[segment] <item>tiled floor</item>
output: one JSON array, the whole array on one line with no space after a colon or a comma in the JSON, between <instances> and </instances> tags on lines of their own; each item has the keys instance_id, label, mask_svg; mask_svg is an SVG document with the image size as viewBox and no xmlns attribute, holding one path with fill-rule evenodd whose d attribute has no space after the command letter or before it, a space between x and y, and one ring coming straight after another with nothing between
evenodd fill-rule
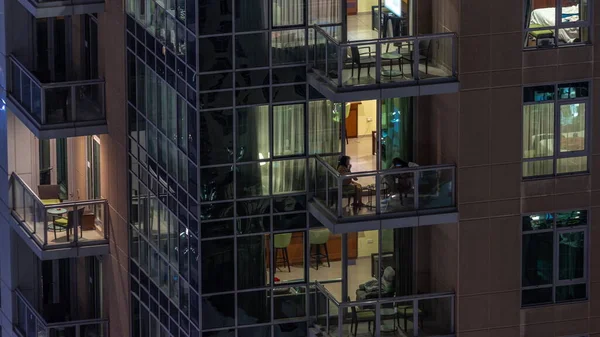
<instances>
[{"instance_id":1,"label":"tiled floor","mask_svg":"<svg viewBox=\"0 0 600 337\"><path fill-rule=\"evenodd\" d=\"M82 242L89 241L100 241L104 240L104 236L99 231L93 230L85 230L78 234L79 236L78 241ZM53 229L48 228L48 245L57 244L63 244L67 242L66 231L56 231L56 240L55 238ZM72 242L74 240L73 235L73 231L71 231L68 239Z\"/></svg>"},{"instance_id":2,"label":"tiled floor","mask_svg":"<svg viewBox=\"0 0 600 337\"><path fill-rule=\"evenodd\" d=\"M352 171L355 172L371 171L376 169L377 156L372 153L372 136L360 136L362 137L348 139L348 143L346 146L346 154L351 157Z\"/></svg>"},{"instance_id":3,"label":"tiled floor","mask_svg":"<svg viewBox=\"0 0 600 337\"><path fill-rule=\"evenodd\" d=\"M44 222L35 222L31 221L24 224L29 231L34 232L34 235L42 242L44 242L44 230L47 230L47 243L49 246L63 244L70 242L74 242L74 232L72 229L69 234L69 238L67 241L67 232L62 229L54 231L53 227L46 224L46 229ZM82 232L80 228L78 230L78 241L83 242L103 241L104 237L103 233L97 230L83 230Z\"/></svg>"},{"instance_id":4,"label":"tiled floor","mask_svg":"<svg viewBox=\"0 0 600 337\"><path fill-rule=\"evenodd\" d=\"M378 31L372 29L372 23L371 25L372 16L370 12L365 12L363 13L359 13L356 15L348 16L347 20L348 22L348 40L353 41L361 40L378 39Z\"/></svg>"}]
</instances>

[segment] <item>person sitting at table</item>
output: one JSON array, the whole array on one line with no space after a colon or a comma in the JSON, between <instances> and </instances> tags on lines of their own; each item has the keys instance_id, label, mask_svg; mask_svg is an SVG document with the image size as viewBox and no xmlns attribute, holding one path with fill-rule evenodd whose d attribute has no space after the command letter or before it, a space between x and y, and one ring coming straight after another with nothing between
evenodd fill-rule
<instances>
[{"instance_id":1,"label":"person sitting at table","mask_svg":"<svg viewBox=\"0 0 600 337\"><path fill-rule=\"evenodd\" d=\"M358 207L365 206L362 202L362 185L357 182L358 178L343 179L343 194L354 194L354 201L353 206ZM351 168L352 166L350 162L351 158L348 156L341 156L338 164L337 169L340 175L346 175L351 173Z\"/></svg>"}]
</instances>

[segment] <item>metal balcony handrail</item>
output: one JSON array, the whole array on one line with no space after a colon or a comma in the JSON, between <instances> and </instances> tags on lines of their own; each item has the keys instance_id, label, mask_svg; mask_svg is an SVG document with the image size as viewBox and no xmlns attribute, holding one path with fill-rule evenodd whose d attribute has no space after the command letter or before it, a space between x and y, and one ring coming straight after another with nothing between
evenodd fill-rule
<instances>
[{"instance_id":1,"label":"metal balcony handrail","mask_svg":"<svg viewBox=\"0 0 600 337\"><path fill-rule=\"evenodd\" d=\"M65 206L83 206L101 203L103 202L107 202L107 199L88 199L90 200L74 201L59 202L58 204L44 205L43 206L48 209L56 208L56 205ZM20 176L13 171L10 176L17 179L21 184L23 186L28 190L39 203L43 204L42 200L39 197L36 192L34 192L28 184L24 182Z\"/></svg>"},{"instance_id":2,"label":"metal balcony handrail","mask_svg":"<svg viewBox=\"0 0 600 337\"><path fill-rule=\"evenodd\" d=\"M337 175L341 179L345 180L351 177L357 177L375 175L373 174L381 175L410 173L415 172L419 172L430 171L438 169L448 169L456 167L452 164L442 164L422 166L411 167L393 168L382 170L377 170L354 172L349 173L344 175L340 175L338 171L335 169L319 155L315 155L318 161L327 167L330 172Z\"/></svg>"},{"instance_id":3,"label":"metal balcony handrail","mask_svg":"<svg viewBox=\"0 0 600 337\"><path fill-rule=\"evenodd\" d=\"M67 87L88 85L101 84L105 82L105 80L101 78L96 79L84 80L65 81L61 82L43 83L33 74L31 70L24 65L11 53L8 57L21 71L25 73L27 77L33 81L39 86L44 89L51 89Z\"/></svg>"},{"instance_id":4,"label":"metal balcony handrail","mask_svg":"<svg viewBox=\"0 0 600 337\"><path fill-rule=\"evenodd\" d=\"M18 182L19 186L32 198L34 204L46 211L59 207L64 208L76 207L81 206L104 205L102 225L101 226L101 230L104 234L104 240L108 240L109 225L108 216L108 199L96 199L76 201L67 201L54 204L44 204L37 194L32 189L19 175L14 172L11 173L11 178ZM49 229L44 225L43 241L39 240L35 235L31 237L43 247L46 247L48 243L48 238L47 238ZM74 240L71 244L79 244L78 232L79 228L75 225L74 232ZM20 220L21 226L30 234L36 234L35 227L31 231L26 225L24 226L21 222L26 222L25 218ZM11 205L14 205L14 194L11 197Z\"/></svg>"},{"instance_id":5,"label":"metal balcony handrail","mask_svg":"<svg viewBox=\"0 0 600 337\"><path fill-rule=\"evenodd\" d=\"M436 80L436 77L423 79L419 78L419 65L421 58L419 41L435 41L451 39L451 52L446 60L447 75L442 76L453 80L457 78L457 43L458 35L453 32L438 33L408 36L401 36L364 40L339 42L324 29L314 24L314 48L312 62L312 67L315 75L333 84L340 89L343 85L342 76L345 65L348 60L347 49L363 46L370 47L374 46L375 48L369 52L369 56L376 58L374 65L375 69L375 84L361 85L361 87L366 87L383 84L388 85L390 84L382 81L382 55L386 53L390 44L402 45L403 44L408 44L408 50L407 55L410 54L411 64L411 77L414 72L414 78L402 82L414 82ZM325 43L319 42L319 38L325 38ZM383 47L387 45L385 53Z\"/></svg>"},{"instance_id":6,"label":"metal balcony handrail","mask_svg":"<svg viewBox=\"0 0 600 337\"><path fill-rule=\"evenodd\" d=\"M320 292L326 297L330 300L334 302L335 305L339 307L341 303L336 299L335 300L335 296L328 291L319 281L315 281L315 288Z\"/></svg>"},{"instance_id":7,"label":"metal balcony handrail","mask_svg":"<svg viewBox=\"0 0 600 337\"><path fill-rule=\"evenodd\" d=\"M105 318L99 318L95 319L79 320L65 322L51 323L46 324L46 327L49 329L53 328L72 327L95 324L105 323L109 322L109 320Z\"/></svg>"},{"instance_id":8,"label":"metal balcony handrail","mask_svg":"<svg viewBox=\"0 0 600 337\"><path fill-rule=\"evenodd\" d=\"M28 300L22 293L20 289L16 288L13 290L15 294L30 310L37 319L42 322L44 326L47 326L48 324L44 318L39 314L37 310Z\"/></svg>"},{"instance_id":9,"label":"metal balcony handrail","mask_svg":"<svg viewBox=\"0 0 600 337\"><path fill-rule=\"evenodd\" d=\"M338 46L340 46L340 42L338 41L328 33L323 28L316 24L312 26L315 30L323 34L324 38L328 39L329 41Z\"/></svg>"},{"instance_id":10,"label":"metal balcony handrail","mask_svg":"<svg viewBox=\"0 0 600 337\"><path fill-rule=\"evenodd\" d=\"M386 43L391 43L396 41L400 42L411 41L411 40L416 41L436 39L442 38L455 37L459 36L454 32L436 33L417 35L388 37L372 39L360 40L347 41L343 42L338 41L319 25L316 24L312 26L315 30L323 34L325 38L329 40L337 46L342 47L347 47L357 45L369 44Z\"/></svg>"},{"instance_id":11,"label":"metal balcony handrail","mask_svg":"<svg viewBox=\"0 0 600 337\"><path fill-rule=\"evenodd\" d=\"M331 292L324 287L319 281L315 281L315 288L331 301L334 302L336 306L341 308L345 307L360 306L365 306L379 304L383 304L401 302L428 300L444 298L455 298L456 294L453 292L444 292L421 294L392 297L386 297L371 299L339 302Z\"/></svg>"},{"instance_id":12,"label":"metal balcony handrail","mask_svg":"<svg viewBox=\"0 0 600 337\"><path fill-rule=\"evenodd\" d=\"M68 321L62 322L48 323L38 311L28 300L18 287L14 289L14 293L29 310L35 317L39 321L40 321L45 329L51 329L67 327L76 327L95 324L107 323L110 321L106 318L89 319Z\"/></svg>"},{"instance_id":13,"label":"metal balcony handrail","mask_svg":"<svg viewBox=\"0 0 600 337\"><path fill-rule=\"evenodd\" d=\"M402 168L393 168L382 170L378 170L350 173L342 175L320 156L315 155L316 167L321 168L325 170L325 175L317 170L314 173L314 188L315 194L313 199L319 204L324 207L326 212L338 219L344 218L344 207L341 205L344 197L344 188L348 186L348 181L354 179L361 177L370 177L375 179L374 189L375 191L375 205L370 205L375 209L374 213L369 215L382 215L382 211L389 214L394 213L385 211L381 196L388 190L382 189L382 183L385 182L387 177L394 176L398 178L408 179L412 179L413 208L406 210L400 210L397 212L409 212L414 213L415 211L441 209L449 209L456 206L456 194L455 190L456 172L456 165L448 164ZM420 179L426 178L423 174L427 172L433 172L437 174L437 188L439 189L445 184L449 182L449 197L452 199L447 200L447 205L443 205L430 207L420 205L420 197L429 195L427 193L423 194L420 190ZM332 196L330 195L331 191L338 191ZM443 175L443 173L450 174L449 181L447 175ZM351 214L348 218L354 217ZM324 184L318 185L324 181ZM334 201L333 205L330 201Z\"/></svg>"}]
</instances>

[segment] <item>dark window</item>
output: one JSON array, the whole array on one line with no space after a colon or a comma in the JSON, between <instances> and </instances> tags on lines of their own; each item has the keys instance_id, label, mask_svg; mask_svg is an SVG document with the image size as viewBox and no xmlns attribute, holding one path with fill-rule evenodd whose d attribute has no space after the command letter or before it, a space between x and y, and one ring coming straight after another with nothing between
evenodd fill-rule
<instances>
[{"instance_id":1,"label":"dark window","mask_svg":"<svg viewBox=\"0 0 600 337\"><path fill-rule=\"evenodd\" d=\"M522 218L522 302L522 306L564 302L587 299L587 210L576 211L527 215Z\"/></svg>"}]
</instances>

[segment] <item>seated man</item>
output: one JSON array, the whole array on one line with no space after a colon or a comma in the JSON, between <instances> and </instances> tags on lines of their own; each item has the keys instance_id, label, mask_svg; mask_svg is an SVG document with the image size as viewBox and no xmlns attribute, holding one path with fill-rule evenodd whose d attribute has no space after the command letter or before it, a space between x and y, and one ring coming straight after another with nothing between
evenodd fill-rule
<instances>
[{"instance_id":1,"label":"seated man","mask_svg":"<svg viewBox=\"0 0 600 337\"><path fill-rule=\"evenodd\" d=\"M381 277L381 281L375 279L371 280L359 285L359 287L356 291L356 299L361 300L373 298L377 298L379 295L379 291L381 288L381 293L383 297L389 297L394 295L395 291L394 287L395 273L394 269L388 265L385 269Z\"/></svg>"}]
</instances>

